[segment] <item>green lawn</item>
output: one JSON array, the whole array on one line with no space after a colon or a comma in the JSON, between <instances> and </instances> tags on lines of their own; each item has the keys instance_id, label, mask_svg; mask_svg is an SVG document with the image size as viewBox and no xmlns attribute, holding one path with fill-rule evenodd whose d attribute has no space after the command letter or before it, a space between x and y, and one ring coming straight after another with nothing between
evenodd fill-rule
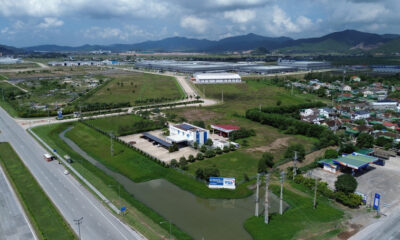
<instances>
[{"instance_id":1,"label":"green lawn","mask_svg":"<svg viewBox=\"0 0 400 240\"><path fill-rule=\"evenodd\" d=\"M158 122L152 121L133 114L129 114L127 115L115 116L103 118L98 118L85 121L88 123L104 131L108 132L112 132L117 136L130 134L147 131L152 130L164 127Z\"/></svg>"},{"instance_id":2,"label":"green lawn","mask_svg":"<svg viewBox=\"0 0 400 240\"><path fill-rule=\"evenodd\" d=\"M315 236L321 236L316 239L323 239L329 237L338 231L332 232L336 229L336 225L344 215L343 211L336 208L332 207L330 203L325 200L320 200L316 210L312 208L312 198L307 196L302 196L289 190L284 188L283 198L291 207L282 215L275 214L270 217L270 222L267 226L264 222L264 216L256 217L252 217L247 220L244 225L246 229L252 236L256 240L269 240L267 239L276 240L285 239L285 240L301 238L302 239L308 239ZM275 194L279 194L280 187L273 185L270 187Z\"/></svg>"},{"instance_id":3,"label":"green lawn","mask_svg":"<svg viewBox=\"0 0 400 240\"><path fill-rule=\"evenodd\" d=\"M148 99L164 99L164 101L180 99L184 96L183 92L177 82L175 78L161 75L142 73L131 73L122 75L114 76L112 81L109 82L86 100L87 103L114 103L129 102L133 105L146 104L144 103L140 103L137 101L145 101Z\"/></svg>"},{"instance_id":4,"label":"green lawn","mask_svg":"<svg viewBox=\"0 0 400 240\"><path fill-rule=\"evenodd\" d=\"M4 168L11 180L25 209L26 209L30 219L35 228L37 233L41 239L76 239L76 237L69 226L44 192L26 167L12 148L8 143L0 143L0 162Z\"/></svg>"},{"instance_id":5,"label":"green lawn","mask_svg":"<svg viewBox=\"0 0 400 240\"><path fill-rule=\"evenodd\" d=\"M236 181L240 181L244 179L244 174L246 174L250 177L256 175L257 172L258 160L259 159L255 158L248 154L240 151L230 152L225 154L219 155L213 158L194 162L189 165L189 172L195 175L195 171L199 168L203 168L216 167L220 172L221 176L228 177L235 177Z\"/></svg>"},{"instance_id":6,"label":"green lawn","mask_svg":"<svg viewBox=\"0 0 400 240\"><path fill-rule=\"evenodd\" d=\"M33 68L37 68L39 67L38 64L34 63L18 63L16 64L0 64L0 69L20 69Z\"/></svg>"}]
</instances>

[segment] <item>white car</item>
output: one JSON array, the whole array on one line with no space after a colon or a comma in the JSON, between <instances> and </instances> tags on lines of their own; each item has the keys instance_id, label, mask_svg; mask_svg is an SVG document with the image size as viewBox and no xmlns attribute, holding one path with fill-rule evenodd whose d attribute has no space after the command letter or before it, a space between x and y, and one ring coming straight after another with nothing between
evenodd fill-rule
<instances>
[{"instance_id":1,"label":"white car","mask_svg":"<svg viewBox=\"0 0 400 240\"><path fill-rule=\"evenodd\" d=\"M68 175L69 173L68 169L67 171L66 169L64 172L65 175Z\"/></svg>"}]
</instances>

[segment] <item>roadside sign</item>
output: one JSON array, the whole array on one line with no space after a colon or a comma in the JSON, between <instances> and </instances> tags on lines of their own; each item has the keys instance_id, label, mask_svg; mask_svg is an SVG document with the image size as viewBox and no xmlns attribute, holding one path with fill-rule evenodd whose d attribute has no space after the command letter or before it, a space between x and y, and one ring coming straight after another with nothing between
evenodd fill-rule
<instances>
[{"instance_id":1,"label":"roadside sign","mask_svg":"<svg viewBox=\"0 0 400 240\"><path fill-rule=\"evenodd\" d=\"M61 119L63 118L62 110L60 110L56 113L58 114L58 118Z\"/></svg>"},{"instance_id":2,"label":"roadside sign","mask_svg":"<svg viewBox=\"0 0 400 240\"><path fill-rule=\"evenodd\" d=\"M377 193L375 193L374 201L373 205L373 209L374 209L378 210L379 208L380 203L380 199L381 195Z\"/></svg>"},{"instance_id":3,"label":"roadside sign","mask_svg":"<svg viewBox=\"0 0 400 240\"><path fill-rule=\"evenodd\" d=\"M122 212L126 211L126 207L124 206L122 207L121 207L120 211Z\"/></svg>"},{"instance_id":4,"label":"roadside sign","mask_svg":"<svg viewBox=\"0 0 400 240\"><path fill-rule=\"evenodd\" d=\"M56 153L58 151L55 149L53 149L53 152Z\"/></svg>"},{"instance_id":5,"label":"roadside sign","mask_svg":"<svg viewBox=\"0 0 400 240\"><path fill-rule=\"evenodd\" d=\"M218 189L220 188L231 189L235 189L235 178L214 177L210 177L209 180L209 188L214 188Z\"/></svg>"}]
</instances>

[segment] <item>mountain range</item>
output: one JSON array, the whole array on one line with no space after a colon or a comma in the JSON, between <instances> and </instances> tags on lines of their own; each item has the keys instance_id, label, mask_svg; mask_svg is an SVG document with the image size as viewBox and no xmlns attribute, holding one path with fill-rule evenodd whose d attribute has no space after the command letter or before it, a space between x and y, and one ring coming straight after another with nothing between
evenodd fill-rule
<instances>
[{"instance_id":1,"label":"mountain range","mask_svg":"<svg viewBox=\"0 0 400 240\"><path fill-rule=\"evenodd\" d=\"M42 45L22 48L29 52L37 51L48 52L84 52L102 49L103 50L110 50L114 52L133 51L173 52L200 52L215 53L239 51L253 50L261 47L271 51L276 51L284 53L327 53L336 52L347 53L361 51L368 51L389 53L400 52L400 35L394 34L377 34L357 31L355 30L343 30L345 31L331 33L321 37L313 38L294 39L287 37L267 37L251 33L249 34L225 38L215 41L204 39L195 39L183 37L171 37L156 41L147 41L139 43L131 44L93 45L84 45L76 47L53 45ZM9 47L8 51L22 51L19 49ZM0 44L0 52L2 46Z\"/></svg>"}]
</instances>

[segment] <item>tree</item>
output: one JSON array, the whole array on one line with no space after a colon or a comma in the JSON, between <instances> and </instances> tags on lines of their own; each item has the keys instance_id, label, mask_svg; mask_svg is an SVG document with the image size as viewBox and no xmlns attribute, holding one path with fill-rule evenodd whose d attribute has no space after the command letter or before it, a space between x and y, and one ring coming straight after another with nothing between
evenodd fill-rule
<instances>
[{"instance_id":1,"label":"tree","mask_svg":"<svg viewBox=\"0 0 400 240\"><path fill-rule=\"evenodd\" d=\"M203 160L204 158L203 154L202 153L198 153L196 157L198 161L199 160Z\"/></svg>"},{"instance_id":2,"label":"tree","mask_svg":"<svg viewBox=\"0 0 400 240\"><path fill-rule=\"evenodd\" d=\"M327 159L334 159L338 157L338 152L336 150L332 149L329 149L325 151L324 158Z\"/></svg>"},{"instance_id":3,"label":"tree","mask_svg":"<svg viewBox=\"0 0 400 240\"><path fill-rule=\"evenodd\" d=\"M356 190L358 184L355 178L350 174L343 174L338 177L335 183L335 187L336 191L347 193L347 194L352 193Z\"/></svg>"},{"instance_id":4,"label":"tree","mask_svg":"<svg viewBox=\"0 0 400 240\"><path fill-rule=\"evenodd\" d=\"M224 153L228 153L229 151L229 147L228 146L224 146L223 151Z\"/></svg>"},{"instance_id":5,"label":"tree","mask_svg":"<svg viewBox=\"0 0 400 240\"><path fill-rule=\"evenodd\" d=\"M189 154L188 161L190 162L194 162L195 161L195 157L191 154L190 156Z\"/></svg>"},{"instance_id":6,"label":"tree","mask_svg":"<svg viewBox=\"0 0 400 240\"><path fill-rule=\"evenodd\" d=\"M207 147L204 145L202 145L200 149L201 152L204 153L207 151Z\"/></svg>"},{"instance_id":7,"label":"tree","mask_svg":"<svg viewBox=\"0 0 400 240\"><path fill-rule=\"evenodd\" d=\"M215 154L214 150L210 149L209 149L205 152L204 156L207 158L210 158L215 156Z\"/></svg>"},{"instance_id":8,"label":"tree","mask_svg":"<svg viewBox=\"0 0 400 240\"><path fill-rule=\"evenodd\" d=\"M196 120L192 122L193 124L193 125L203 128L205 128L205 124L204 121L200 120Z\"/></svg>"},{"instance_id":9,"label":"tree","mask_svg":"<svg viewBox=\"0 0 400 240\"><path fill-rule=\"evenodd\" d=\"M345 153L349 154L354 152L355 150L356 152L356 147L352 144L344 144L346 145L342 145L340 149L339 153Z\"/></svg>"},{"instance_id":10,"label":"tree","mask_svg":"<svg viewBox=\"0 0 400 240\"><path fill-rule=\"evenodd\" d=\"M358 137L357 136L357 141L356 146L360 148L369 148L373 147L374 139L372 135L365 133L360 133Z\"/></svg>"},{"instance_id":11,"label":"tree","mask_svg":"<svg viewBox=\"0 0 400 240\"><path fill-rule=\"evenodd\" d=\"M204 171L204 178L208 181L210 177L219 177L220 175L220 173L218 169L214 167L210 168L205 168Z\"/></svg>"},{"instance_id":12,"label":"tree","mask_svg":"<svg viewBox=\"0 0 400 240\"><path fill-rule=\"evenodd\" d=\"M196 142L194 142L194 146L193 144L194 149L198 149L198 143Z\"/></svg>"},{"instance_id":13,"label":"tree","mask_svg":"<svg viewBox=\"0 0 400 240\"><path fill-rule=\"evenodd\" d=\"M176 159L172 159L170 163L170 165L173 169L174 168L178 166L178 163Z\"/></svg>"},{"instance_id":14,"label":"tree","mask_svg":"<svg viewBox=\"0 0 400 240\"><path fill-rule=\"evenodd\" d=\"M273 160L274 158L272 154L268 152L267 152L263 154L258 163L258 173L267 172L267 168L269 168L273 167L274 163Z\"/></svg>"},{"instance_id":15,"label":"tree","mask_svg":"<svg viewBox=\"0 0 400 240\"><path fill-rule=\"evenodd\" d=\"M204 144L208 146L212 146L213 144L213 143L212 139L208 138Z\"/></svg>"},{"instance_id":16,"label":"tree","mask_svg":"<svg viewBox=\"0 0 400 240\"><path fill-rule=\"evenodd\" d=\"M202 168L198 168L195 172L195 174L196 178L200 179L204 179L204 170Z\"/></svg>"},{"instance_id":17,"label":"tree","mask_svg":"<svg viewBox=\"0 0 400 240\"><path fill-rule=\"evenodd\" d=\"M284 156L287 159L293 159L296 151L297 153L297 159L300 163L301 162L304 160L305 156L305 150L303 145L301 144L291 144L286 150Z\"/></svg>"},{"instance_id":18,"label":"tree","mask_svg":"<svg viewBox=\"0 0 400 240\"><path fill-rule=\"evenodd\" d=\"M181 169L186 170L188 168L187 165L187 161L185 157L183 156L182 156L179 161L179 167L180 165Z\"/></svg>"}]
</instances>

